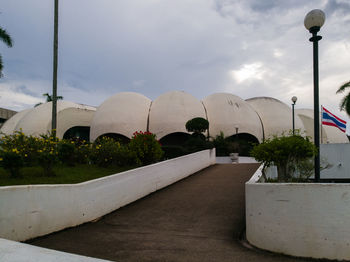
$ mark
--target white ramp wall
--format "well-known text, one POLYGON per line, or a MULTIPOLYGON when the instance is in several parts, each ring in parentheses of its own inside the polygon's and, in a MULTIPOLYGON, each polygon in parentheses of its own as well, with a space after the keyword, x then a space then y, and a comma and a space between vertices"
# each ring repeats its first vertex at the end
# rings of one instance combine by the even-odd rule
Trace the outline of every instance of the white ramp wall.
POLYGON ((322 179, 334 178, 343 179, 345 178, 350 179, 350 163, 349 159, 350 153, 350 143, 346 143, 340 144, 320 144, 320 152, 321 160, 325 160, 330 167, 321 171, 320 175, 322 179))
POLYGON ((11 240, 22 241, 47 234, 94 220, 119 208, 186 177, 215 163, 215 149, 211 149, 173 159, 102 178, 78 184, 68 185, 39 185, 17 186, 0 187, 0 237, 11 240))
POLYGON ((290 255, 303 257, 322 258, 342 260, 350 260, 350 184, 343 184, 289 183, 257 183, 261 173, 261 167, 246 185, 246 236, 248 241, 253 245, 262 249, 290 255))
POLYGON ((3 239, 0 239, 0 261, 5 262, 113 262, 110 261, 89 257, 72 254, 38 247, 16 242, 3 239))

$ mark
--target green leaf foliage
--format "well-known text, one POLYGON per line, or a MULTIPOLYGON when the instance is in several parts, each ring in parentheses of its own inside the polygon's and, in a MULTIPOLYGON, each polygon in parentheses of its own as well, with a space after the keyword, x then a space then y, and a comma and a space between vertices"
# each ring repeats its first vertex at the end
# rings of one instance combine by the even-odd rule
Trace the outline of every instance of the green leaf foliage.
MULTIPOLYGON (((350 117, 350 92, 345 96, 343 97, 340 103, 339 107, 342 112, 344 110, 350 117)), ((340 86, 336 92, 337 94, 342 93, 348 88, 350 87, 350 81, 349 81, 340 86)))
MULTIPOLYGON (((13 43, 11 36, 1 27, 0 28, 0 40, 4 43, 9 47, 12 47, 13 43)), ((2 57, 0 54, 0 78, 2 77, 3 63, 2 57)))
POLYGON ((276 137, 269 139, 262 143, 254 147, 251 154, 256 160, 263 163, 265 168, 272 165, 277 165, 278 175, 278 181, 282 182, 282 181, 286 182, 291 180, 296 169, 298 164, 306 159, 313 157, 316 153, 316 147, 310 142, 308 138, 305 138, 298 134, 297 135, 293 135, 276 137))
POLYGON ((200 117, 196 117, 188 121, 187 122, 185 126, 187 131, 190 132, 198 133, 202 133, 206 131, 209 127, 209 123, 208 120, 205 119, 200 117))
POLYGON ((163 155, 163 150, 162 152, 161 146, 155 135, 149 132, 145 132, 139 131, 141 132, 135 132, 129 144, 129 147, 130 151, 134 153, 136 158, 136 163, 139 165, 146 165, 154 163, 162 159, 163 155))

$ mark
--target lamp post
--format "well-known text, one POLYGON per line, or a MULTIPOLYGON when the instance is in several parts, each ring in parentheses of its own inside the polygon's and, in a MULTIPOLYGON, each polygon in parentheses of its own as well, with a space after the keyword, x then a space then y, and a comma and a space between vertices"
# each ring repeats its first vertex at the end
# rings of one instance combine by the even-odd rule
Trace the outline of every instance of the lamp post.
POLYGON ((239 126, 237 125, 235 125, 236 137, 235 138, 237 146, 237 150, 239 154, 239 143, 238 134, 239 126))
POLYGON ((304 20, 304 24, 306 28, 313 36, 309 39, 313 44, 313 67, 314 75, 313 73, 314 91, 314 143, 316 147, 317 151, 315 158, 315 178, 316 182, 320 182, 320 146, 319 123, 319 82, 318 59, 318 41, 322 39, 322 37, 317 35, 317 34, 325 21, 325 15, 323 11, 318 9, 314 9, 306 15, 304 20))
POLYGON ((291 99, 293 103, 292 106, 292 125, 293 135, 295 135, 295 114, 294 107, 297 100, 297 97, 295 96, 294 95, 291 99))

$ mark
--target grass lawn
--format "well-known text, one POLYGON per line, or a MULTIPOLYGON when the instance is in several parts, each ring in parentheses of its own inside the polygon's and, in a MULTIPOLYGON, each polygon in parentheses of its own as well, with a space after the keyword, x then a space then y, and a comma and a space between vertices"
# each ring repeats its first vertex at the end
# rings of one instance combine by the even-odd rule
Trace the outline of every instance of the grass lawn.
POLYGON ((22 178, 11 178, 3 168, 0 168, 0 186, 16 185, 41 184, 69 184, 78 183, 102 177, 114 174, 135 168, 134 166, 122 167, 113 167, 103 168, 92 165, 86 165, 77 165, 73 167, 63 166, 58 166, 54 168, 55 174, 57 175, 50 177, 44 176, 43 172, 41 167, 26 167, 21 169, 22 178))

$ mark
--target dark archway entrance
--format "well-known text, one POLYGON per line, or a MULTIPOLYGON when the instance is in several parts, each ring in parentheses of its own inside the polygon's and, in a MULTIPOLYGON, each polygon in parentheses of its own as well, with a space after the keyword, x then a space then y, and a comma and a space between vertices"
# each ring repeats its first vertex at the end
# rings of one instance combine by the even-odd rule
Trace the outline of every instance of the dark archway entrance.
POLYGON ((186 142, 191 136, 190 134, 181 132, 175 132, 177 133, 172 133, 167 135, 160 139, 160 143, 163 145, 170 146, 168 145, 177 146, 181 146, 185 144, 186 142))
POLYGON ((69 129, 64 133, 63 138, 64 139, 76 139, 88 141, 90 140, 90 127, 86 126, 76 126, 69 129))
MULTIPOLYGON (((250 156, 250 152, 254 146, 254 145, 259 144, 259 140, 254 136, 248 133, 239 133, 237 134, 236 134, 226 138, 229 143, 231 148, 233 147, 242 156, 250 156)), ((233 150, 232 148, 231 151, 233 150)))

